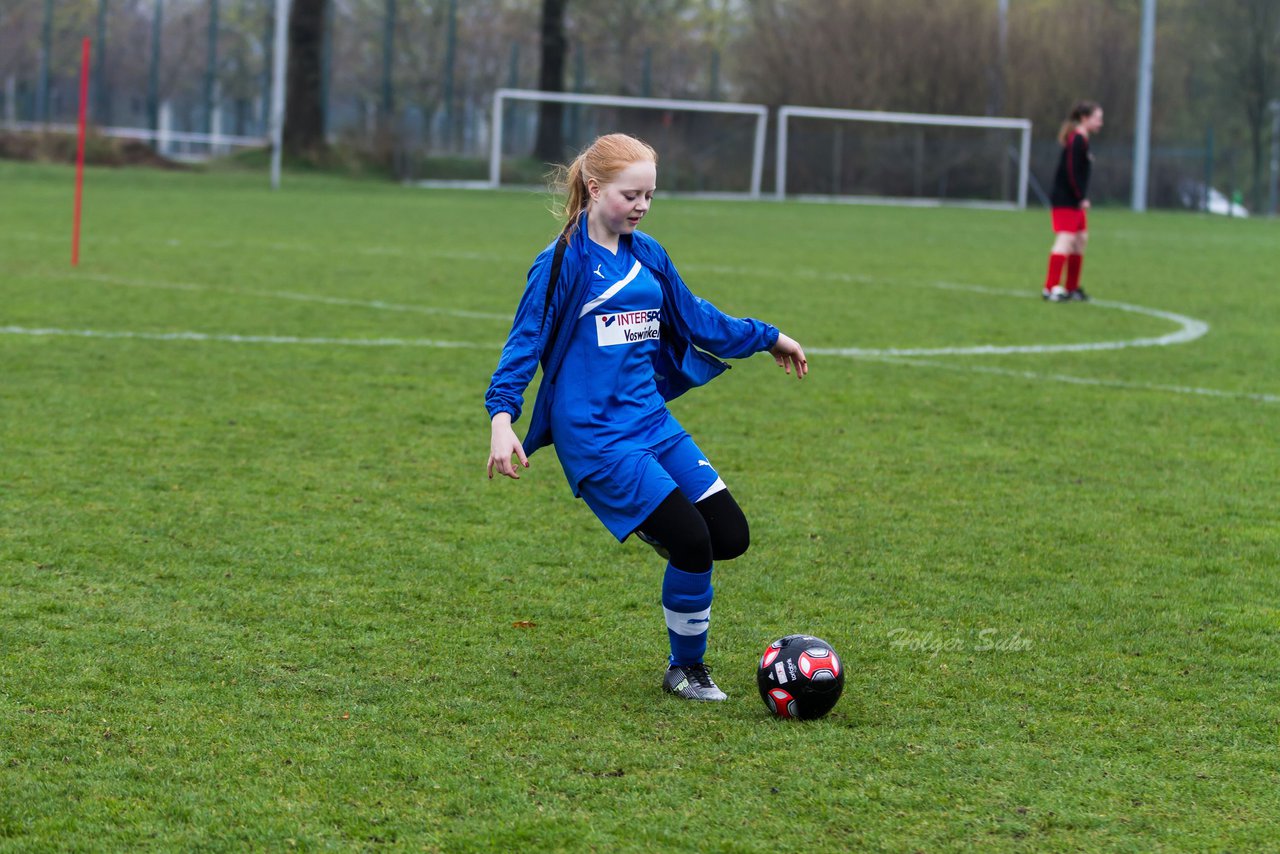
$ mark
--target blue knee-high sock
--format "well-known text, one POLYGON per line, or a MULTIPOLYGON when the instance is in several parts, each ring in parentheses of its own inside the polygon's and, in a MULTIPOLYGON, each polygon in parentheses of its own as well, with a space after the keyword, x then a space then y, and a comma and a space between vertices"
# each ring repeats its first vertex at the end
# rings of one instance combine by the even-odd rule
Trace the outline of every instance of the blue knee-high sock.
POLYGON ((702 662, 706 648, 713 589, 711 582, 711 571, 692 573, 680 570, 668 563, 663 580, 662 597, 671 648, 670 663, 674 665, 689 665, 702 662))

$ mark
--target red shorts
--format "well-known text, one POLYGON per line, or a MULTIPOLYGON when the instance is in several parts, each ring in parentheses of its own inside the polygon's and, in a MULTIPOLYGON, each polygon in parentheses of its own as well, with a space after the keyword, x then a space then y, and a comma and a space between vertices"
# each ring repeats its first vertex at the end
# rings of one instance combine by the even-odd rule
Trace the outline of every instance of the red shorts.
POLYGON ((1073 208, 1053 207, 1052 212, 1052 228, 1055 233, 1072 233, 1083 232, 1087 230, 1085 209, 1073 208))

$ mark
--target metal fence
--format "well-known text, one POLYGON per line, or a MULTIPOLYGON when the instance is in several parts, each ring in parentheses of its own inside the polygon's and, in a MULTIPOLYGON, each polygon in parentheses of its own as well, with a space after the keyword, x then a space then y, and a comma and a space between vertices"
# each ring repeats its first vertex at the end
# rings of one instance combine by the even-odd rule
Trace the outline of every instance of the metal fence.
MULTIPOLYGON (((205 158, 265 144, 270 100, 275 0, 0 0, 0 124, 18 131, 66 128, 77 116, 80 38, 92 38, 90 120, 113 134, 146 140, 170 158, 205 158)), ((378 151, 403 178, 483 177, 493 121, 491 99, 498 88, 536 88, 539 4, 470 0, 329 0, 323 58, 322 97, 325 131, 332 142, 378 151)), ((702 45, 652 43, 621 63, 611 47, 580 39, 569 48, 568 87, 572 92, 696 99, 736 99, 732 81, 720 78, 720 56, 702 45)), ((1150 203, 1162 207, 1205 207, 1214 187, 1228 199, 1247 182, 1247 152, 1213 142, 1211 131, 1202 140, 1156 141, 1151 160, 1150 203)), ((1096 145, 1094 200, 1102 204, 1126 202, 1132 174, 1132 145, 1103 137, 1096 145)), ((1031 148, 1032 204, 1051 178, 1058 149, 1040 127, 1041 139, 1031 148)), ((774 178, 767 170, 763 190, 771 191, 774 178)))

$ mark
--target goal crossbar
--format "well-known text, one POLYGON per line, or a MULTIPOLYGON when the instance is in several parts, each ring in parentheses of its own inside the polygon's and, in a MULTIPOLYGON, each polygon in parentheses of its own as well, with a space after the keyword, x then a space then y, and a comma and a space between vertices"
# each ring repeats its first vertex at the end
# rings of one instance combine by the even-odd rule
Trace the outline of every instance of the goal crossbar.
POLYGON ((768 107, 757 104, 731 104, 722 102, 598 95, 501 88, 494 92, 493 109, 493 133, 490 140, 489 187, 496 188, 500 185, 502 147, 504 127, 503 101, 511 100, 622 107, 691 112, 716 113, 755 116, 755 128, 750 189, 745 195, 751 198, 759 198, 761 194, 768 115, 768 107))
POLYGON ((881 111, 853 110, 796 106, 784 106, 778 109, 776 159, 776 197, 780 200, 786 197, 786 166, 788 135, 788 120, 792 117, 945 127, 1015 130, 1020 132, 1018 189, 1016 207, 1025 210, 1027 201, 1032 123, 1029 119, 925 114, 881 111))

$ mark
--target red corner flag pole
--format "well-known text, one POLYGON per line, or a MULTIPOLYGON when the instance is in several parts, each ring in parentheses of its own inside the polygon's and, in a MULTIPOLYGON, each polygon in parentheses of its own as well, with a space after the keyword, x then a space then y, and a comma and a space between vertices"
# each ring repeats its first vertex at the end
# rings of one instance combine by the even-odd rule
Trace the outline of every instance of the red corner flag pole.
POLYGON ((80 93, 77 160, 71 261, 73 266, 78 266, 81 219, 83 181, 89 81, 90 38, 84 37, 82 44, 82 64, 80 80, 80 93))

